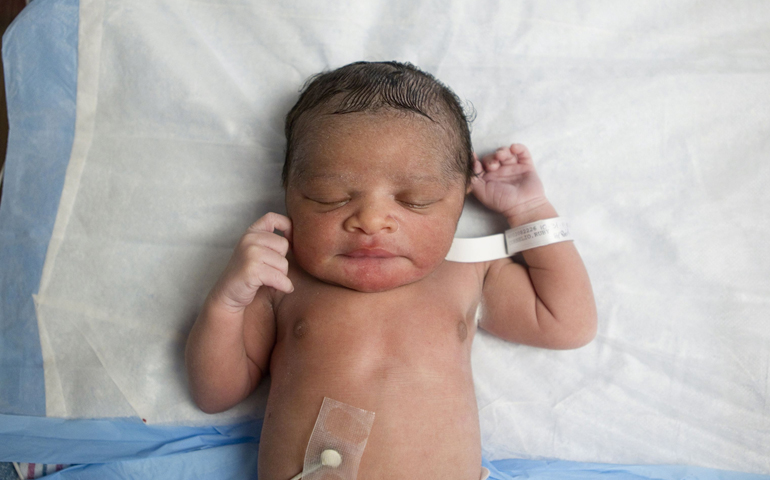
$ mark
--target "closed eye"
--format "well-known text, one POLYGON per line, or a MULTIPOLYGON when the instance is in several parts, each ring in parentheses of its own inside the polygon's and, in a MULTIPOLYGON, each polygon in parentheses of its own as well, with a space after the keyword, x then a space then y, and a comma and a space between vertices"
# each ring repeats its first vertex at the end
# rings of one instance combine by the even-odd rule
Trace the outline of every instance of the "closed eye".
POLYGON ((345 205, 350 199, 346 198, 336 200, 316 199, 306 196, 307 199, 313 202, 321 205, 333 207, 345 205))
POLYGON ((430 201, 432 202, 421 202, 419 203, 415 202, 411 202, 401 201, 400 203, 406 207, 412 209, 424 209, 434 204, 436 202, 430 201))

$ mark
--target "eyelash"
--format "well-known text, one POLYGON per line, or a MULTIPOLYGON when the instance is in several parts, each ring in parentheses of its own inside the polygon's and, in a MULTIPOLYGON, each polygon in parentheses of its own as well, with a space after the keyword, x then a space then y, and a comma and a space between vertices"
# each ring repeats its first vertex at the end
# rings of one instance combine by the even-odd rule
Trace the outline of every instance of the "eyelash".
POLYGON ((348 198, 343 200, 326 202, 325 201, 313 200, 315 202, 322 205, 327 206, 331 206, 340 205, 340 206, 348 202, 348 198))
MULTIPOLYGON (((318 204, 323 205, 328 207, 337 206, 342 206, 346 204, 350 199, 346 199, 337 201, 322 201, 313 199, 308 197, 309 199, 318 204)), ((430 202, 422 204, 417 203, 413 203, 402 201, 397 202, 408 208, 413 209, 424 209, 428 207, 435 202, 430 202)))
POLYGON ((403 205, 408 207, 409 208, 420 209, 424 209, 430 206, 431 204, 432 203, 419 204, 404 202, 399 202, 403 205))

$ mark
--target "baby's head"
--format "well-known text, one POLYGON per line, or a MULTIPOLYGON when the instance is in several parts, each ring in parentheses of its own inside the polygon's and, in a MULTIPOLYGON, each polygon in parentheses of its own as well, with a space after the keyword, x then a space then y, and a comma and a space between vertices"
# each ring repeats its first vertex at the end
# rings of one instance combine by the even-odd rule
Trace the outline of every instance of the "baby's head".
POLYGON ((368 292, 387 290, 418 281, 434 271, 442 262, 451 244, 473 171, 473 159, 468 122, 456 95, 433 77, 408 64, 359 62, 313 77, 286 118, 287 151, 283 172, 287 212, 293 223, 293 254, 298 264, 310 274, 326 282, 368 292))
POLYGON ((285 125, 287 145, 282 175, 283 185, 285 189, 295 169, 302 169, 303 152, 298 147, 307 129, 325 116, 342 115, 354 113, 383 114, 399 114, 404 117, 419 115, 431 121, 444 132, 447 164, 447 173, 454 173, 463 177, 467 187, 473 174, 473 155, 468 117, 464 113, 460 100, 454 92, 431 75, 408 63, 390 62, 355 62, 331 71, 317 74, 306 83, 299 99, 287 115, 285 125))

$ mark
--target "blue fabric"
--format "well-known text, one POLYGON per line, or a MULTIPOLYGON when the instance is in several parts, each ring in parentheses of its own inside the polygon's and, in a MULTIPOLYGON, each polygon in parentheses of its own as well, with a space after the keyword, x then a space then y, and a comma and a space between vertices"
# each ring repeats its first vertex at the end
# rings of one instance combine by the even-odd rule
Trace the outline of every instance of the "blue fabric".
POLYGON ((46 478, 55 479, 146 479, 159 478, 184 480, 197 478, 216 479, 255 479, 257 474, 258 443, 262 422, 257 420, 221 427, 166 427, 150 426, 128 419, 106 420, 70 420, 23 416, 1 415, 0 420, 0 460, 33 463, 81 463, 46 478))
POLYGON ((158 478, 169 479, 215 479, 220 480, 257 479, 257 446, 253 444, 240 444, 213 448, 207 450, 159 457, 138 461, 126 461, 104 464, 81 465, 64 470, 45 479, 54 480, 74 479, 81 480, 130 479, 142 480, 158 478))
MULTIPOLYGON (((173 427, 151 426, 129 419, 107 420, 70 420, 24 416, 0 415, 0 461, 15 461, 41 463, 85 463, 58 473, 50 479, 146 479, 150 478, 189 479, 195 478, 256 479, 258 444, 262 422, 257 420, 221 427, 173 427)), ((524 478, 535 480, 570 479, 576 480, 600 478, 611 480, 769 480, 770 476, 683 466, 642 466, 571 462, 555 460, 528 460, 508 459, 482 462, 491 472, 490 479, 505 480, 524 478)))
POLYGON ((0 413, 45 415, 45 393, 42 358, 32 294, 37 292, 48 245, 55 220, 74 135, 77 67, 78 0, 36 0, 23 10, 3 36, 3 58, 10 129, 0 212, 0 387, 0 413))
POLYGON ((160 478, 184 480, 197 478, 218 479, 255 479, 257 471, 258 444, 262 423, 260 419, 224 426, 194 427, 149 426, 132 419, 92 420, 73 420, 27 416, 0 415, 0 461, 43 463, 82 464, 45 478, 58 479, 142 479, 160 478))
POLYGON ((586 480, 599 478, 609 480, 769 480, 770 476, 697 467, 666 465, 620 465, 593 463, 572 462, 557 460, 533 460, 507 459, 506 460, 486 461, 482 464, 490 470, 490 479, 499 480, 525 479, 534 480, 586 480))
POLYGON ((132 418, 90 420, 49 418, 29 416, 0 415, 0 461, 11 461, 33 463, 65 464, 82 463, 102 463, 174 455, 233 444, 258 442, 261 431, 262 420, 252 420, 225 426, 189 427, 181 426, 149 426, 132 418))

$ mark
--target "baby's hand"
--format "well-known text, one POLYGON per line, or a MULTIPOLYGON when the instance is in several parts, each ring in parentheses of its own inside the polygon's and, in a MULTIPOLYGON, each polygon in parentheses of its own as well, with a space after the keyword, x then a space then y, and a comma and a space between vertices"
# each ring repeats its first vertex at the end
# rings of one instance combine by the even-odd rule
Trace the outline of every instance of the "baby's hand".
POLYGON ((482 204, 494 211, 501 213, 509 219, 539 206, 547 202, 542 184, 535 170, 530 152, 523 144, 512 144, 509 148, 501 147, 493 153, 484 157, 479 161, 474 153, 474 171, 476 175, 472 180, 472 191, 482 204))
POLYGON ((290 218, 274 213, 268 213, 248 228, 236 247, 228 265, 218 281, 213 292, 216 300, 224 303, 227 307, 236 311, 242 310, 252 302, 260 286, 268 286, 290 294, 294 288, 288 276, 288 261, 285 257, 288 251, 292 225, 290 218), (275 229, 284 232, 285 238, 275 234, 275 229))

